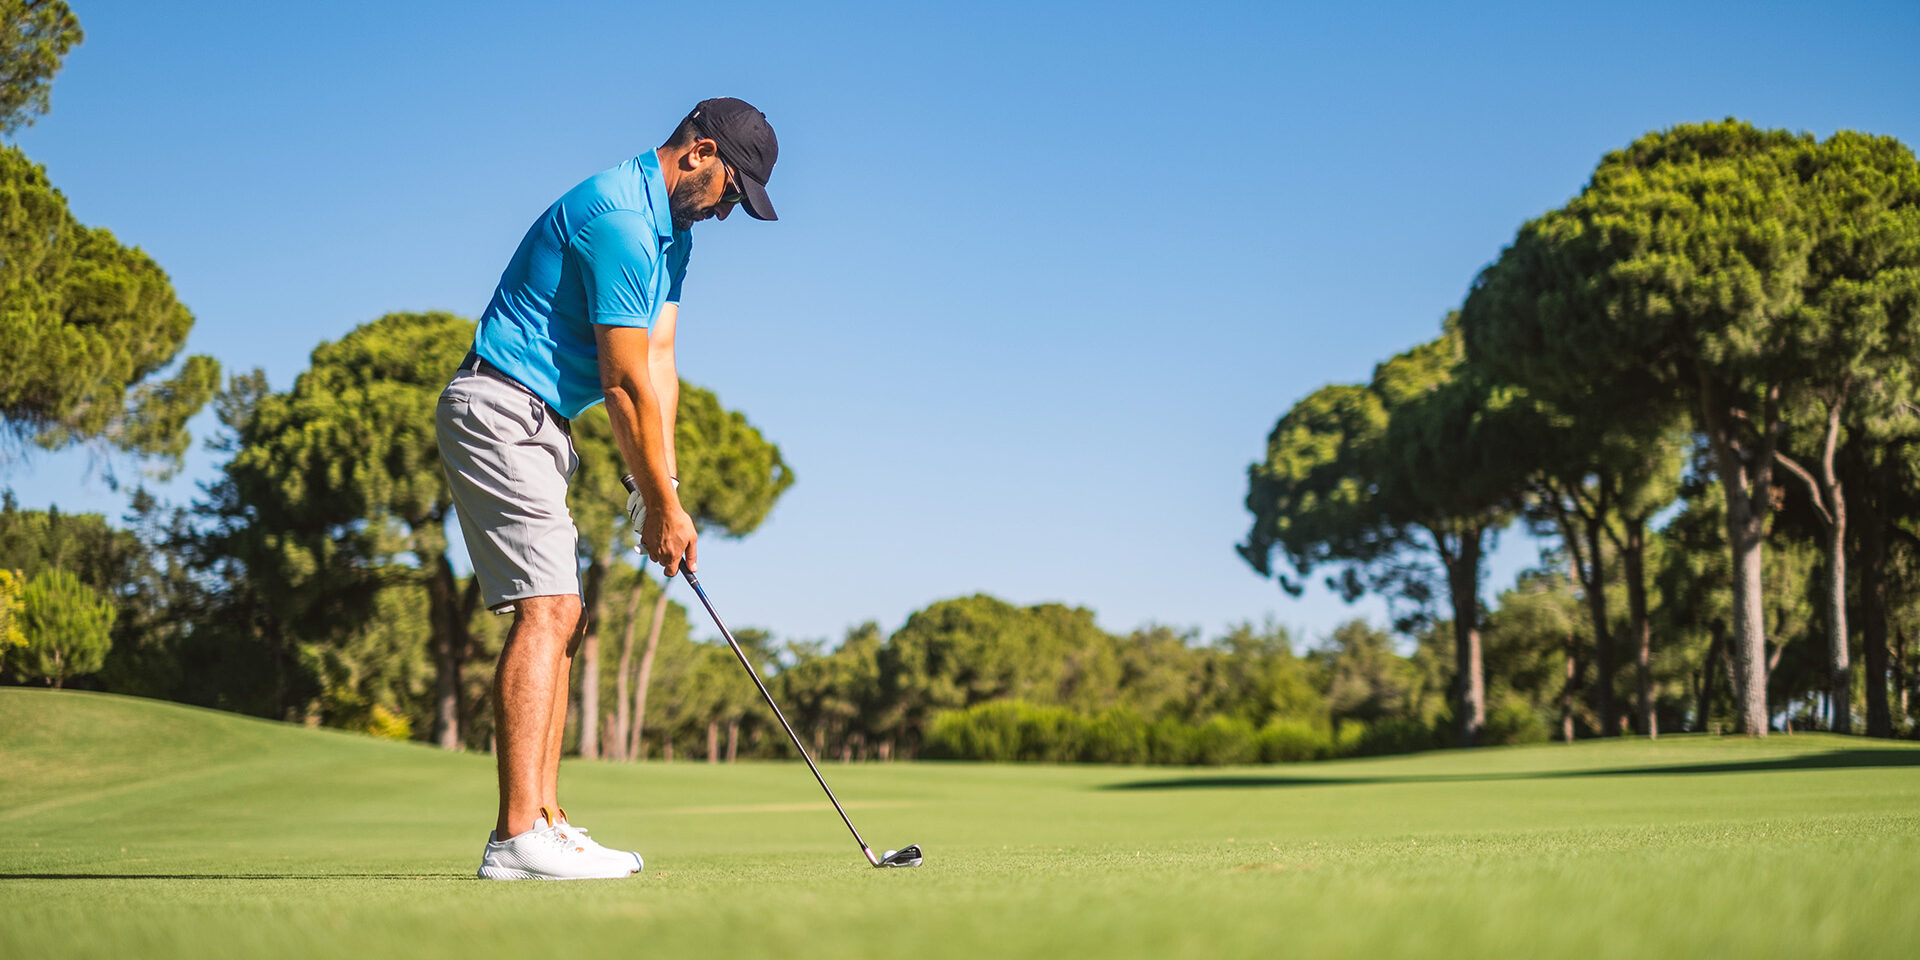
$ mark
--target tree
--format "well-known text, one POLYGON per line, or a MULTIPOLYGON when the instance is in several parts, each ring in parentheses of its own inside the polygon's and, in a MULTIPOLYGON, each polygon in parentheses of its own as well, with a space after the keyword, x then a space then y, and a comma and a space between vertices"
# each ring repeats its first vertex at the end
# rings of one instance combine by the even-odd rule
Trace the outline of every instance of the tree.
POLYGON ((22 673, 29 678, 41 678, 57 689, 68 679, 96 672, 103 664, 111 644, 110 632, 115 614, 112 604, 70 572, 51 568, 31 578, 21 592, 21 629, 26 643, 18 656, 22 673))
POLYGON ((1763 542, 1772 505, 1774 464, 1782 427, 1782 394, 1803 359, 1784 349, 1804 304, 1803 282, 1813 235, 1791 158, 1809 139, 1729 121, 1653 133, 1604 158, 1584 191, 1567 205, 1525 225, 1514 242, 1477 282, 1475 292, 1500 302, 1485 313, 1510 327, 1503 340, 1528 359, 1514 365, 1516 383, 1549 396, 1556 391, 1611 391, 1630 384, 1655 397, 1682 397, 1707 441, 1727 504, 1728 539, 1734 562, 1733 631, 1745 730, 1760 736, 1767 731, 1762 576, 1763 542))
POLYGON ((854 741, 864 742, 876 732, 872 721, 879 708, 879 672, 877 657, 883 640, 877 624, 870 621, 849 629, 838 647, 827 653, 818 643, 789 645, 795 662, 779 673, 772 684, 784 708, 789 709, 797 731, 811 736, 814 756, 823 757, 845 751, 850 756, 854 741))
MULTIPOLYGON (((1868 481, 1857 473, 1843 483, 1844 467, 1860 461, 1862 452, 1841 453, 1841 443, 1893 442, 1892 434, 1911 430, 1920 378, 1913 359, 1920 346, 1920 167, 1911 151, 1895 139, 1841 131, 1822 143, 1802 145, 1793 156, 1813 234, 1797 321, 1786 326, 1787 348, 1800 362, 1784 405, 1787 430, 1774 458, 1801 483, 1818 520, 1827 564, 1822 606, 1828 635, 1828 691, 1834 730, 1851 733, 1853 688, 1847 612, 1848 490, 1868 481)), ((1869 727, 1886 736, 1884 630, 1877 630, 1878 642, 1870 641, 1869 697, 1869 727)), ((1876 550, 1881 530, 1870 530, 1866 550, 1876 550)))
POLYGON ((1575 737, 1576 719, 1594 720, 1590 715, 1583 718, 1575 697, 1580 666, 1575 639, 1575 626, 1580 616, 1579 603, 1566 576, 1550 569, 1523 572, 1515 586, 1501 595, 1495 611, 1488 617, 1485 652, 1490 686, 1524 698, 1534 710, 1554 709, 1557 714, 1560 739, 1570 743, 1575 737))
POLYGON ((1843 132, 1826 142, 1729 121, 1653 133, 1604 158, 1585 190, 1568 205, 1531 222, 1478 282, 1467 309, 1470 340, 1496 330, 1476 356, 1501 359, 1514 381, 1544 396, 1633 395, 1684 404, 1707 445, 1724 496, 1734 570, 1732 624, 1744 729, 1762 736, 1766 730, 1763 546, 1774 501, 1774 469, 1781 466, 1802 480, 1825 519, 1830 554, 1827 611, 1835 692, 1845 675, 1844 499, 1828 463, 1857 390, 1885 373, 1873 359, 1911 354, 1885 324, 1907 298, 1912 230, 1912 154, 1894 141, 1843 132), (1813 443, 1796 443, 1789 430, 1796 418, 1815 423, 1813 443), (1821 476, 1789 454, 1792 446, 1812 452, 1821 476))
MULTIPOLYGON (((1495 390, 1464 368, 1457 326, 1451 317, 1442 336, 1379 365, 1369 386, 1328 386, 1302 400, 1278 422, 1269 437, 1267 459, 1250 467, 1246 505, 1255 520, 1239 554, 1259 573, 1272 576, 1271 555, 1277 547, 1301 577, 1327 562, 1342 565, 1342 575, 1327 582, 1350 601, 1370 588, 1413 602, 1423 618, 1434 594, 1426 554, 1441 565, 1455 636, 1455 718, 1461 744, 1474 745, 1486 720, 1478 592, 1487 538, 1508 523, 1525 475, 1512 441, 1523 411, 1511 394, 1495 390)), ((1297 595, 1301 587, 1281 574, 1281 587, 1297 595)))
POLYGON ((479 602, 477 580, 459 583, 447 552, 446 521, 452 506, 434 434, 435 400, 472 340, 472 322, 444 313, 395 313, 361 326, 339 341, 316 347, 310 367, 287 393, 259 395, 234 424, 234 455, 226 466, 227 503, 224 542, 249 564, 249 576, 274 586, 275 628, 335 645, 366 622, 381 588, 415 583, 426 589, 435 675, 433 741, 450 750, 462 745, 463 669, 475 650, 469 622, 479 602))
POLYGON ((0 0, 0 134, 11 134, 49 111, 51 82, 69 50, 85 39, 77 18, 64 0, 0 0))
POLYGON ((1393 651, 1390 634, 1356 618, 1336 627, 1319 656, 1327 673, 1327 707, 1335 727, 1346 721, 1373 724, 1387 718, 1405 715, 1415 685, 1408 662, 1393 651))
MULTIPOLYGON (((183 622, 174 606, 180 584, 171 581, 165 558, 132 529, 115 528, 100 514, 71 514, 54 507, 44 510, 21 510, 10 491, 0 498, 0 568, 15 569, 26 579, 48 569, 65 569, 79 578, 81 582, 112 601, 116 608, 110 653, 99 673, 98 685, 116 691, 151 697, 180 698, 185 677, 177 665, 183 622)), ((151 508, 151 498, 137 490, 133 499, 136 510, 151 508)))
POLYGON ((156 459, 163 471, 177 468, 190 439, 183 425, 218 389, 219 366, 210 356, 190 356, 169 380, 149 381, 177 357, 194 318, 176 299, 166 275, 142 250, 122 246, 110 232, 76 223, 42 169, 14 147, 0 148, 0 335, 9 345, 9 361, 0 367, 0 416, 9 439, 55 450, 79 441, 98 441, 127 452, 156 459))
POLYGON ((21 594, 24 587, 24 580, 17 570, 0 569, 0 671, 6 668, 10 655, 14 655, 27 645, 22 626, 22 617, 24 606, 21 594))
POLYGON ((1119 678, 1119 664, 1113 655, 1111 638, 1098 628, 1090 611, 1051 603, 1022 608, 984 594, 936 602, 911 616, 877 653, 881 697, 888 707, 875 724, 875 733, 896 740, 902 757, 915 754, 934 713, 995 699, 1016 699, 1043 705, 1101 702, 1119 678))

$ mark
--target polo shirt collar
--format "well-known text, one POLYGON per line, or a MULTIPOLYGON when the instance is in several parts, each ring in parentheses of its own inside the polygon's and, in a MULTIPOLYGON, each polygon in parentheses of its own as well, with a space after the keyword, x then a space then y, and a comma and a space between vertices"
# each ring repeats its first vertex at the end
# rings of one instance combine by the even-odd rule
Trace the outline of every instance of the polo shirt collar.
POLYGON ((650 149, 643 152, 638 158, 657 236, 661 238, 671 238, 675 236, 671 207, 670 195, 664 181, 664 175, 655 151, 650 149))

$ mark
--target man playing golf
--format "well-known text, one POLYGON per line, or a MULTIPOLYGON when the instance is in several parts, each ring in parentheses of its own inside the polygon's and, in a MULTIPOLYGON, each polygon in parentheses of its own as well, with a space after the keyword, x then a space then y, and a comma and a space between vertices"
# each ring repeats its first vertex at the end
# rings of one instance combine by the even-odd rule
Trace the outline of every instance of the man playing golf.
POLYGON ((756 220, 777 219, 764 188, 777 157, 777 141, 763 114, 740 99, 716 98, 699 103, 663 145, 587 179, 561 197, 534 223, 517 248, 477 328, 474 347, 439 399, 436 416, 438 442, 466 544, 488 608, 515 617, 497 664, 493 695, 499 791, 498 817, 478 872, 485 879, 625 878, 643 868, 640 854, 604 848, 568 820, 558 801, 557 782, 571 662, 583 622, 576 535, 564 498, 577 461, 568 420, 605 399, 620 454, 638 489, 628 497, 628 514, 644 551, 671 576, 696 568, 696 530, 678 499, 673 441, 678 391, 673 338, 694 223, 712 217, 724 220, 738 203, 756 220))

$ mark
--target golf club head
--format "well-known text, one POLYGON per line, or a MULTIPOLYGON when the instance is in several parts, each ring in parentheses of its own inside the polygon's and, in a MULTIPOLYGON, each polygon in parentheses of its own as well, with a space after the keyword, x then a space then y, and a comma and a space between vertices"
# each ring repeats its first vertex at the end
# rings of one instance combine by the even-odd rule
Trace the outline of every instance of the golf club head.
POLYGON ((888 851, 874 866, 881 868, 901 867, 906 868, 919 867, 923 861, 923 855, 917 844, 911 844, 897 851, 888 851))

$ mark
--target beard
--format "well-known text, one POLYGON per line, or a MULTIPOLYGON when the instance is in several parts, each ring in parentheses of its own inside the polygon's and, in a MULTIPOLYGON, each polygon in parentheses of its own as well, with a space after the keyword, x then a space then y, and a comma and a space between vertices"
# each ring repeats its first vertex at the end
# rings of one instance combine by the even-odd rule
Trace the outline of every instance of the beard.
POLYGON ((670 210, 675 230, 689 230, 693 223, 709 218, 716 212, 717 204, 706 204, 701 199, 710 194, 712 182, 717 175, 718 163, 698 174, 682 177, 677 183, 670 196, 670 210))

